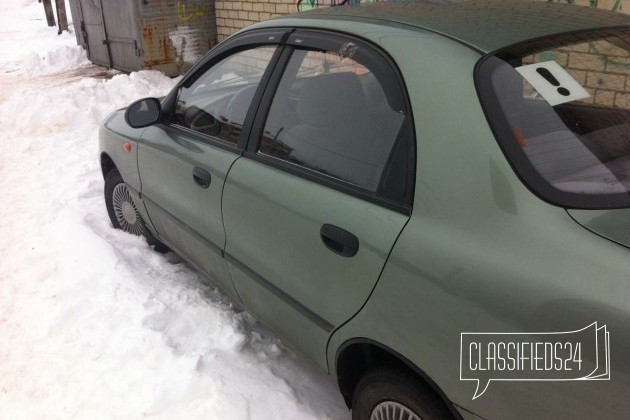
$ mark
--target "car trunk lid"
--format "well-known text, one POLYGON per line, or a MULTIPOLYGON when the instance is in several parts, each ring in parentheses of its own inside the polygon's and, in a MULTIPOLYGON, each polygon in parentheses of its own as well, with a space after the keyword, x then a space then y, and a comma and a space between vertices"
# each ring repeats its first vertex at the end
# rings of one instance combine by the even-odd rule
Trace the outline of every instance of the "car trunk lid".
POLYGON ((603 237, 618 243, 626 247, 630 247, 630 209, 625 208, 623 209, 591 210, 579 210, 571 209, 567 210, 570 216, 578 223, 587 229, 603 237))

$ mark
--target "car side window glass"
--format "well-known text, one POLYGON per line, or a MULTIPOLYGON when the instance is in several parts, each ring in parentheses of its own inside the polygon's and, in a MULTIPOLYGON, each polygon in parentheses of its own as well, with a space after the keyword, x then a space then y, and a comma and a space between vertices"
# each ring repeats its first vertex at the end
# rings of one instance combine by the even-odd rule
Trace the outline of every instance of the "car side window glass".
POLYGON ((265 46, 237 52, 223 59, 207 70, 190 85, 181 88, 177 101, 172 123, 234 144, 238 142, 241 130, 249 107, 266 68, 276 50, 276 46, 265 46))
POLYGON ((274 97, 265 126, 259 153, 283 160, 368 190, 373 193, 377 192, 405 118, 401 99, 391 100, 391 94, 384 86, 383 79, 396 80, 394 75, 383 71, 383 62, 377 63, 380 71, 373 72, 370 65, 332 51, 298 50, 294 51, 274 97))

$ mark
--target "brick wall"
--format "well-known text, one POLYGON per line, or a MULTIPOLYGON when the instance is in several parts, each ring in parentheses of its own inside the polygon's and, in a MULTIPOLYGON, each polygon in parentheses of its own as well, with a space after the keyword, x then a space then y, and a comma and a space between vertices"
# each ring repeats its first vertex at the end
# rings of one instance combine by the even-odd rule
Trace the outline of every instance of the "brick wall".
POLYGON ((588 91, 591 96, 581 102, 603 105, 630 108, 630 54, 624 49, 618 47, 607 41, 600 40, 595 42, 587 42, 574 45, 570 47, 562 47, 524 58, 524 63, 528 64, 553 60, 568 71, 576 81, 588 91))
POLYGON ((256 22, 292 12, 297 12, 297 8, 294 0, 253 0, 231 1, 225 1, 217 0, 215 4, 217 20, 217 31, 218 41, 221 41, 237 30, 256 22))
MULTIPOLYGON (((215 4, 217 20, 218 41, 221 41, 237 30, 256 22, 268 19, 275 16, 298 12, 297 0, 251 0, 229 1, 216 0, 215 4)), ((603 9, 617 11, 630 14, 630 0, 555 0, 556 2, 569 3, 585 6, 596 6, 603 9)), ((338 4, 343 0, 319 0, 312 3, 321 5, 316 7, 327 7, 331 4, 338 4)), ((307 10, 311 8, 309 0, 302 0, 299 10, 307 10)), ((349 0, 350 3, 371 2, 376 0, 349 0)))
MULTIPOLYGON (((581 44, 569 49, 560 49, 549 51, 535 57, 530 57, 526 62, 554 60, 567 69, 579 83, 587 89, 592 96, 586 102, 626 107, 630 107, 630 56, 624 51, 608 43, 602 42, 596 45, 592 43, 581 44)), ((218 41, 221 41, 235 31, 258 21, 289 13, 298 13, 297 0, 253 0, 225 1, 217 0, 215 4, 216 8, 218 41)), ((600 8, 630 14, 630 0, 554 0, 585 6, 596 6, 600 8)), ((341 0, 319 0, 320 7, 328 7, 324 5, 339 3, 341 0)), ((310 8, 310 0, 304 0, 300 9, 310 8)), ((353 0, 356 2, 372 0, 353 0)))

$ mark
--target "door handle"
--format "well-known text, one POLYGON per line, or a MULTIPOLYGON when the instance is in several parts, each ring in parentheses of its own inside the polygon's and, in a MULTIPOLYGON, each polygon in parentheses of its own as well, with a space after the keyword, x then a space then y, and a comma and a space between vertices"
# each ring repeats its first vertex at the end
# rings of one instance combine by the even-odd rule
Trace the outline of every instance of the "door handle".
POLYGON ((353 234, 339 227, 329 224, 323 224, 320 230, 320 236, 323 242, 328 249, 336 253, 345 257, 353 257, 358 252, 359 246, 358 238, 353 234))
POLYGON ((210 186, 211 180, 211 175, 208 171, 204 169, 199 167, 195 167, 193 171, 193 178, 195 182, 196 183, 202 188, 206 189, 210 186))

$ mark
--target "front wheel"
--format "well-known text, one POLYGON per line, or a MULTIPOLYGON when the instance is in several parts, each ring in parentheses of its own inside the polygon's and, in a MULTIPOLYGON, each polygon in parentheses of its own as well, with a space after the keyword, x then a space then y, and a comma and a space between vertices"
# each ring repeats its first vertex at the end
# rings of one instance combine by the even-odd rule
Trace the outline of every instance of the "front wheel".
POLYGON ((154 247, 157 251, 162 252, 167 250, 166 246, 157 240, 146 227, 145 223, 139 213, 130 193, 119 172, 117 169, 111 169, 105 177, 105 190, 104 188, 106 206, 110 220, 114 228, 119 229, 137 236, 144 235, 149 244, 154 247))
POLYGON ((428 386, 405 370, 386 367, 374 369, 368 372, 359 380, 353 396, 352 415, 352 420, 440 420, 452 418, 443 402, 428 386))

